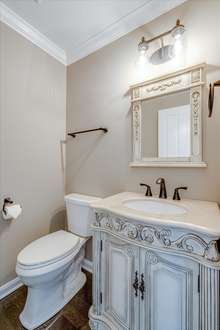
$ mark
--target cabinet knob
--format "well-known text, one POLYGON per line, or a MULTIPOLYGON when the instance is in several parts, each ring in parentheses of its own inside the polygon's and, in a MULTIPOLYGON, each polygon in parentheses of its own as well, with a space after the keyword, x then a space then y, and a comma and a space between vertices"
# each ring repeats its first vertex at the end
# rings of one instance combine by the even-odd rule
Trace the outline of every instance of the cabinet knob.
POLYGON ((144 279, 144 275, 142 272, 141 276, 141 280, 140 284, 139 289, 141 293, 141 299, 144 300, 145 285, 144 279))
POLYGON ((135 288, 135 295, 137 298, 138 294, 138 290, 139 286, 138 279, 138 273, 136 270, 135 275, 135 279, 133 285, 134 290, 135 288))

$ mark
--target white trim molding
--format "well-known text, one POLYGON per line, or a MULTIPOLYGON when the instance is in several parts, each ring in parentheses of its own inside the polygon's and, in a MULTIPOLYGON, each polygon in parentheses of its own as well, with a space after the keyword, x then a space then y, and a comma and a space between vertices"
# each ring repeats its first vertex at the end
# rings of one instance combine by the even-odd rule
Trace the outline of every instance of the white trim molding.
POLYGON ((199 162, 188 162, 180 161, 172 162, 166 161, 168 162, 158 161, 149 161, 151 162, 145 161, 138 161, 136 162, 130 162, 129 165, 131 167, 160 167, 167 168, 165 167, 184 168, 207 168, 207 163, 203 161, 199 162))
POLYGON ((148 0, 139 6, 134 10, 123 16, 97 33, 78 45, 68 52, 60 47, 35 28, 3 3, 0 1, 0 21, 1 21, 23 36, 34 44, 65 65, 71 64, 77 61, 125 35, 139 27, 146 24, 161 15, 178 6, 187 1, 188 0, 158 0, 156 7, 154 0, 148 0))
POLYGON ((17 276, 16 278, 12 280, 1 286, 0 287, 0 300, 4 298, 19 288, 23 285, 19 278, 17 276))
POLYGON ((65 65, 67 64, 67 59, 66 52, 45 36, 36 29, 13 11, 0 1, 0 21, 4 23, 30 41, 37 46, 56 59, 60 62, 65 65))
POLYGON ((91 273, 93 272, 93 265, 92 261, 89 261, 91 260, 85 258, 82 263, 82 268, 91 273))

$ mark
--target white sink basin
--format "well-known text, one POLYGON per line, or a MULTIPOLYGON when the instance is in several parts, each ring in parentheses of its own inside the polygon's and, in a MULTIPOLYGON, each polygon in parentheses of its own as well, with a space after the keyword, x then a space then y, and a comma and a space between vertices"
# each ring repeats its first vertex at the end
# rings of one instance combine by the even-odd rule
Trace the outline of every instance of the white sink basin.
POLYGON ((139 199, 141 200, 131 200, 125 201, 124 200, 123 205, 131 209, 138 210, 144 212, 153 214, 176 215, 180 215, 186 213, 186 209, 180 206, 170 203, 166 201, 139 199))

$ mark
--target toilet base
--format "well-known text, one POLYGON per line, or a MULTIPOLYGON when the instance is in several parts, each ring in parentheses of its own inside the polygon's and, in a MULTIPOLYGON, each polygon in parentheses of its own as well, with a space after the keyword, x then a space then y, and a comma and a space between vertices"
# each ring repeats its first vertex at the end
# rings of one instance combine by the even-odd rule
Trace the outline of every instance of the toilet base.
POLYGON ((23 311, 20 315, 19 318, 22 324, 26 329, 31 330, 35 329, 47 321, 60 311, 77 293, 84 285, 86 281, 86 276, 81 270, 77 275, 77 276, 74 280, 74 286, 70 287, 71 288, 66 287, 64 291, 64 286, 56 286, 52 285, 51 287, 46 289, 46 296, 44 290, 38 290, 38 292, 32 292, 35 290, 32 288, 28 288, 28 295, 27 299, 26 304, 23 311), (39 296, 42 296, 42 302, 41 306, 34 306, 36 298, 40 302, 41 300, 39 296), (35 312, 33 307, 36 307, 35 312))

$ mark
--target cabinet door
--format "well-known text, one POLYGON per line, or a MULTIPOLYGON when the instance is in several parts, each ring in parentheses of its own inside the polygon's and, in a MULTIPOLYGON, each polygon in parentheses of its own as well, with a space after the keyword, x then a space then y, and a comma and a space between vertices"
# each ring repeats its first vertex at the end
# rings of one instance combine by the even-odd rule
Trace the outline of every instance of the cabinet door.
POLYGON ((133 285, 137 274, 136 282, 138 282, 138 278, 139 272, 138 268, 139 264, 139 248, 133 246, 125 242, 116 239, 106 234, 102 234, 102 240, 101 266, 102 280, 101 290, 102 292, 102 315, 103 315, 112 322, 117 325, 117 329, 124 329, 135 330, 139 329, 139 299, 138 288, 136 296, 133 285))
POLYGON ((198 330, 199 296, 198 288, 199 272, 199 266, 194 262, 184 257, 162 253, 157 253, 144 249, 140 249, 140 270, 145 289, 144 293, 140 300, 140 313, 141 317, 140 324, 141 324, 140 329, 145 330, 198 330))

